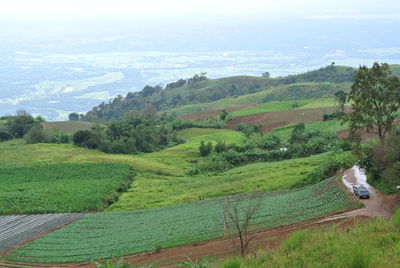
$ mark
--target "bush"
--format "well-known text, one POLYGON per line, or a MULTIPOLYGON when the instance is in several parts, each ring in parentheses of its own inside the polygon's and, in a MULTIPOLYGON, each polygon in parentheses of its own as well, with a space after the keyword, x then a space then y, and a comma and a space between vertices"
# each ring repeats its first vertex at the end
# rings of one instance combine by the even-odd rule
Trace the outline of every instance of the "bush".
POLYGON ((12 137, 9 133, 4 131, 0 131, 0 142, 8 140, 12 138, 12 137))
POLYGON ((73 136, 73 141, 75 145, 88 148, 88 149, 92 149, 97 148, 97 145, 94 140, 94 135, 88 130, 78 130, 73 136))
POLYGON ((204 141, 201 141, 199 148, 200 155, 203 157, 207 156, 211 153, 212 149, 212 143, 210 142, 209 141, 206 145, 204 141))
POLYGON ((400 207, 397 209, 396 210, 392 218, 393 225, 400 231, 400 207))
POLYGON ((31 128, 24 137, 25 140, 27 144, 43 143, 47 143, 50 142, 50 137, 43 131, 43 127, 39 125, 31 128))
POLYGON ((61 132, 54 134, 51 139, 52 144, 53 143, 62 144, 66 144, 70 142, 71 140, 71 135, 67 133, 61 132))
POLYGON ((304 230, 295 232, 292 234, 283 242, 282 247, 284 252, 289 253, 302 247, 302 246, 308 239, 308 232, 304 230))
POLYGON ((230 259, 222 263, 222 268, 240 268, 241 266, 241 260, 238 258, 234 258, 230 259))

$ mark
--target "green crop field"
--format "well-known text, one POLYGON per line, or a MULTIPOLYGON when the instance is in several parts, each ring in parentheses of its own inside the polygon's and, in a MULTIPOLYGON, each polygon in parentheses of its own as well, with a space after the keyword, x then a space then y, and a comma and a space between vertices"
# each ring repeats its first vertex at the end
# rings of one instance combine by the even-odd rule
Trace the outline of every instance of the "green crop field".
POLYGON ((201 175, 195 176, 190 176, 186 174, 196 160, 200 158, 198 151, 200 140, 209 141, 224 140, 228 143, 240 144, 244 138, 242 133, 230 130, 204 129, 193 128, 184 130, 179 133, 182 138, 187 139, 186 143, 154 153, 139 155, 119 155, 107 154, 94 150, 88 150, 68 144, 43 144, 25 145, 22 141, 16 140, 0 143, 0 166, 33 166, 46 163, 74 163, 117 162, 126 163, 134 168, 136 175, 129 190, 121 195, 118 201, 107 208, 107 211, 117 211, 135 209, 144 209, 195 201, 200 199, 217 197, 228 194, 234 194, 250 192, 254 190, 267 191, 289 189, 297 182, 331 158, 331 153, 324 154, 301 159, 295 159, 278 162, 256 163, 235 168, 214 176, 201 175))
MULTIPOLYGON (((224 198, 213 199, 155 209, 107 213, 93 214, 52 233, 24 245, 20 247, 7 256, 9 260, 28 262, 73 262, 88 261, 125 255, 154 250, 158 247, 167 247, 212 239, 222 237, 224 230, 224 210, 226 202, 224 198)), ((252 223, 255 228, 281 226, 310 219, 337 211, 351 208, 356 205, 351 198, 338 184, 337 179, 331 178, 320 183, 300 190, 269 192, 255 195, 259 205, 252 223)), ((249 196, 240 196, 240 207, 244 212, 249 203, 249 196)))
POLYGON ((130 182, 129 166, 125 164, 115 163, 95 163, 91 164, 58 164, 38 165, 26 167, 0 167, 0 214, 46 213, 100 211, 105 205, 105 202, 115 198, 118 194, 116 192, 119 187, 130 182))
POLYGON ((319 108, 332 107, 337 106, 337 102, 332 98, 327 98, 323 99, 310 100, 312 99, 304 100, 282 101, 269 102, 252 107, 241 109, 232 112, 232 118, 249 115, 269 112, 273 112, 289 110, 298 109, 319 108))

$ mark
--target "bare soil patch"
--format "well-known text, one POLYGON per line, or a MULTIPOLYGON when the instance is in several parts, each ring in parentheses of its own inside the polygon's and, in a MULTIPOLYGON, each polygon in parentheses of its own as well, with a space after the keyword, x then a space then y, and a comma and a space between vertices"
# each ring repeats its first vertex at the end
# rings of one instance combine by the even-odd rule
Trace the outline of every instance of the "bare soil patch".
POLYGON ((235 129, 236 125, 240 123, 244 123, 250 125, 262 125, 262 133, 267 133, 275 128, 291 124, 304 123, 310 123, 315 122, 322 121, 324 114, 335 112, 337 108, 333 107, 327 107, 325 108, 319 108, 301 109, 273 112, 257 114, 239 117, 233 119, 229 122, 227 127, 230 129, 235 129))

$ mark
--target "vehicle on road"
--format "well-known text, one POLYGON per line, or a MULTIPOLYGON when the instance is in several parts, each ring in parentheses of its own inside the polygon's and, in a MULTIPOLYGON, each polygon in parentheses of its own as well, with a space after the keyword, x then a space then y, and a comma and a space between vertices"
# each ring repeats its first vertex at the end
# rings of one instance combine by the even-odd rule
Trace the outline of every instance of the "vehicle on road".
POLYGON ((370 197, 368 189, 364 186, 360 185, 362 186, 353 186, 353 193, 361 199, 361 198, 365 198, 368 199, 370 197))

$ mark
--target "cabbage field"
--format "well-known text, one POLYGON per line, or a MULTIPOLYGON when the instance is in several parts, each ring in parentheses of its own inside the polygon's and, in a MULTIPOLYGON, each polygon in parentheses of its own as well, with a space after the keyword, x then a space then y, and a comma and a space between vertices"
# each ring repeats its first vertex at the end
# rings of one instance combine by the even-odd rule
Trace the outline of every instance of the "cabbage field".
POLYGON ((101 210, 109 204, 117 200, 120 193, 128 188, 132 179, 132 175, 128 164, 114 163, 89 163, 81 164, 70 163, 66 164, 54 164, 11 167, 0 167, 0 215, 17 214, 56 213, 97 211, 101 210))
MULTIPOLYGON (((218 238, 224 236, 224 211, 227 202, 226 197, 152 209, 92 214, 52 233, 30 242, 18 248, 5 257, 10 260, 26 262, 76 262, 89 261, 155 250, 160 247, 162 248, 218 238)), ((244 200, 244 210, 250 199, 257 198, 258 207, 251 224, 255 228, 264 228, 281 226, 307 220, 335 212, 352 208, 356 206, 355 202, 341 186, 336 178, 332 178, 303 189, 252 194, 229 197, 244 200)))

